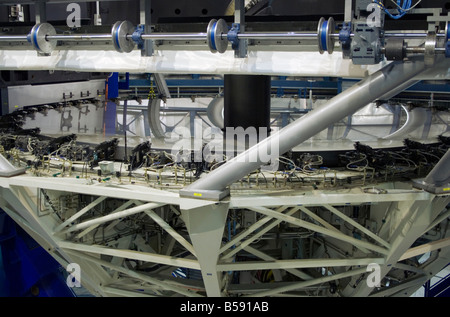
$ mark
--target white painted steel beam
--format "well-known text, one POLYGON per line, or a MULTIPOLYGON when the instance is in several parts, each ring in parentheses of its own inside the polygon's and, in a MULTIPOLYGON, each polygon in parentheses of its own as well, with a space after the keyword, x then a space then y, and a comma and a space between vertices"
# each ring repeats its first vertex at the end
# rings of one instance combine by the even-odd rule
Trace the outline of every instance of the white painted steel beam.
POLYGON ((268 216, 271 216, 280 220, 317 232, 337 239, 343 241, 347 242, 353 245, 374 251, 384 255, 388 255, 389 250, 364 241, 353 238, 342 233, 339 233, 333 230, 330 230, 320 226, 316 225, 310 223, 294 217, 278 213, 270 209, 262 207, 250 207, 250 209, 268 216))
POLYGON ((366 268, 362 268, 360 269, 350 270, 346 272, 314 279, 312 280, 300 282, 295 284, 277 288, 261 292, 255 293, 244 297, 258 297, 271 296, 282 293, 292 291, 303 288, 315 285, 329 282, 349 277, 356 276, 366 273, 366 268))
POLYGON ((68 253, 71 253, 86 260, 97 264, 111 269, 115 271, 120 272, 129 276, 146 282, 161 287, 161 289, 172 291, 190 297, 203 297, 198 294, 183 287, 171 284, 134 271, 127 269, 123 267, 112 264, 110 262, 104 261, 82 252, 72 250, 68 250, 68 253))
POLYGON ((385 258, 371 258, 349 259, 333 259, 326 258, 322 259, 307 259, 289 260, 259 261, 251 261, 228 263, 219 263, 217 267, 219 271, 236 271, 259 270, 284 269, 300 269, 311 268, 334 267, 357 266, 366 266, 372 263, 381 265, 385 263, 385 258))
MULTIPOLYGON (((252 247, 248 246, 244 248, 244 250, 266 261, 273 262, 278 260, 274 258, 252 247)), ((284 268, 287 272, 304 280, 309 280, 313 279, 310 275, 297 269, 284 268)))
MULTIPOLYGON (((76 239, 80 239, 81 238, 96 228, 100 225, 100 223, 98 224, 94 224, 90 226, 81 232, 76 236, 76 239)), ((123 204, 111 213, 112 214, 119 212, 131 206, 134 202, 135 201, 128 201, 123 204)), ((61 232, 64 233, 66 233, 66 231, 61 232)), ((68 230, 72 229, 73 228, 69 228, 68 230)))
POLYGON ((105 200, 108 197, 100 196, 88 205, 87 206, 83 208, 68 219, 54 229, 54 233, 56 233, 60 231, 68 225, 82 216, 88 212, 93 208, 105 200))
POLYGON ((197 260, 188 259, 156 254, 152 253, 147 253, 129 250, 123 250, 117 249, 101 246, 91 245, 87 245, 76 243, 62 241, 59 243, 59 247, 65 250, 73 250, 92 253, 137 260, 146 262, 157 263, 170 266, 178 267, 182 267, 194 269, 199 270, 200 266, 197 260))
POLYGON ((225 225, 229 207, 227 203, 220 203, 192 208, 191 199, 186 199, 184 203, 180 206, 183 219, 185 223, 197 257, 206 291, 209 297, 222 297, 223 280, 217 269, 217 265, 219 258, 219 252, 224 232, 225 225))
POLYGON ((445 248, 450 246, 450 238, 447 238, 436 241, 433 241, 410 249, 405 252, 400 258, 399 261, 401 261, 430 252, 440 249, 445 248))
POLYGON ((179 243, 185 248, 193 255, 196 256, 195 250, 194 249, 191 243, 190 243, 183 237, 177 232, 166 222, 153 211, 150 211, 152 210, 144 212, 153 220, 163 229, 179 243))
MULTIPOLYGON (((118 219, 123 218, 139 213, 145 212, 145 211, 164 206, 164 204, 154 203, 148 203, 143 205, 134 207, 126 210, 120 211, 104 216, 89 220, 83 222, 69 227, 67 230, 60 232, 63 233, 67 233, 87 228, 91 226, 100 224, 112 221, 118 219)), ((66 226, 74 220, 71 218, 59 226, 55 230, 56 233, 62 228, 66 226)), ((99 197, 105 199, 108 197, 99 197)))
MULTIPOLYGON (((221 253, 222 253, 230 248, 239 244, 241 240, 248 236, 253 232, 257 230, 264 225, 269 222, 274 218, 270 217, 264 217, 251 225, 246 229, 238 234, 232 237, 232 239, 221 247, 219 251, 221 253)), ((282 212, 289 207, 283 206, 279 208, 278 207, 277 212, 282 212)))
POLYGON ((390 244, 381 238, 371 231, 355 221, 331 205, 326 204, 322 206, 324 207, 336 215, 343 220, 347 222, 357 229, 359 230, 382 245, 389 249, 390 248, 390 244))
MULTIPOLYGON (((248 246, 264 234, 268 232, 282 222, 281 220, 277 219, 268 225, 264 228, 260 230, 249 238, 241 243, 237 244, 234 248, 222 256, 221 259, 223 261, 230 258, 240 251, 248 246)), ((268 217, 261 219, 258 223, 258 228, 263 224, 273 219, 273 218, 268 217)), ((295 214, 299 209, 298 207, 294 207, 285 214, 291 216, 295 214)), ((252 231, 255 230, 255 225, 252 229, 252 231)), ((278 212, 282 211, 275 211, 278 212)), ((278 209, 281 210, 283 209, 278 209)))
POLYGON ((429 200, 431 195, 430 193, 419 190, 403 191, 388 190, 386 194, 370 194, 366 193, 361 189, 353 189, 355 190, 337 191, 314 191, 314 193, 307 193, 299 195, 264 196, 259 196, 256 200, 254 196, 234 195, 230 197, 230 208, 234 209, 251 207, 256 206, 268 207, 268 208, 287 205, 288 206, 295 206, 299 205, 306 206, 316 206, 325 202, 332 205, 365 204, 369 202, 372 203, 389 202, 419 200, 429 200))

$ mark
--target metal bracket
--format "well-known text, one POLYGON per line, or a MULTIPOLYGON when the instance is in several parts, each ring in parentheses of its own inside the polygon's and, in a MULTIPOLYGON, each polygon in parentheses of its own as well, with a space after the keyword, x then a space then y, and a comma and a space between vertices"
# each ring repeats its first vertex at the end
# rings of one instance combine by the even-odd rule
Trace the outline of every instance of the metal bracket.
POLYGON ((230 191, 228 188, 224 190, 198 190, 192 191, 183 189, 179 191, 180 197, 181 197, 198 199, 216 201, 220 201, 230 195, 230 191))
POLYGON ((138 49, 142 50, 143 48, 144 50, 145 42, 142 38, 142 34, 144 34, 145 30, 145 25, 141 25, 143 24, 139 25, 138 25, 132 35, 132 39, 137 45, 138 49))
POLYGON ((227 35, 228 42, 229 41, 232 45, 232 49, 236 51, 239 50, 240 41, 238 37, 238 33, 239 34, 241 30, 241 26, 240 23, 233 23, 231 28, 227 35))

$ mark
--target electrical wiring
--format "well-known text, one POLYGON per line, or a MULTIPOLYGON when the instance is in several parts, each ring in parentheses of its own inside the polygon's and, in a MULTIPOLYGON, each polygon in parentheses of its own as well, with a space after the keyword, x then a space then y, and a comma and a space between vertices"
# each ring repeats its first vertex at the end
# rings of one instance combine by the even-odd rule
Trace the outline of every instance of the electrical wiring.
POLYGON ((394 19, 400 19, 417 6, 423 0, 420 0, 413 5, 411 0, 402 0, 404 1, 398 0, 395 2, 394 0, 390 0, 396 7, 398 14, 392 14, 385 6, 381 1, 376 0, 372 1, 379 6, 388 16, 394 19))

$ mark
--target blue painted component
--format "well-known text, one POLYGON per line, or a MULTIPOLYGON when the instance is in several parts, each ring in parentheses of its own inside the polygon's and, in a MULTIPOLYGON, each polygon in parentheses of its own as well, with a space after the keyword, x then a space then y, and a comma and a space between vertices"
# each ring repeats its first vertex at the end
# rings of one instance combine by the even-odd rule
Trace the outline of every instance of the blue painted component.
POLYGON ((429 280, 424 286, 425 290, 424 298, 425 297, 450 297, 450 275, 448 275, 436 283, 432 285, 431 284, 429 280))
POLYGON ((344 21, 343 26, 339 33, 339 40, 343 46, 349 46, 351 42, 351 22, 345 22, 344 21))
POLYGON ((217 51, 217 47, 215 41, 215 34, 217 23, 218 22, 215 22, 212 27, 211 29, 210 36, 210 41, 212 46, 212 50, 215 51, 217 51))
POLYGON ((38 50, 40 51, 40 48, 38 44, 37 37, 37 33, 39 29, 42 26, 38 26, 35 31, 32 35, 33 37, 32 39, 33 43, 38 50))
POLYGON ((109 101, 108 101, 106 105, 106 107, 104 117, 104 131, 106 136, 111 136, 116 134, 117 105, 115 102, 109 101))
MULTIPOLYGON (((445 49, 445 54, 446 58, 450 58, 450 39, 449 39, 446 44, 445 49)), ((449 28, 450 30, 450 27, 449 28)))
POLYGON ((145 42, 142 38, 142 34, 144 34, 145 30, 145 25, 141 24, 142 25, 138 25, 132 35, 132 40, 137 44, 138 48, 142 50, 144 48, 145 42))
POLYGON ((446 31, 447 29, 446 40, 446 41, 450 41, 450 22, 447 22, 446 31))
POLYGON ((238 50, 239 48, 240 41, 238 38, 238 34, 240 33, 241 27, 239 23, 233 23, 231 28, 227 35, 227 38, 230 43, 232 43, 232 46, 233 50, 238 50))
POLYGON ((327 43, 327 31, 328 21, 325 20, 322 25, 321 27, 320 34, 321 46, 324 51, 326 51, 328 50, 327 43))
POLYGON ((119 97, 119 73, 111 73, 110 77, 107 79, 106 86, 107 96, 108 100, 106 106, 104 117, 104 129, 105 135, 110 136, 116 134, 116 121, 117 107, 116 102, 110 101, 119 97))
POLYGON ((131 74, 127 73, 125 75, 125 81, 119 81, 118 85, 118 89, 128 90, 130 86, 130 75, 131 74))
POLYGON ((108 96, 107 94, 108 99, 115 99, 119 97, 119 73, 112 73, 108 79, 107 80, 107 86, 108 96))
POLYGON ((67 286, 63 268, 41 247, 3 211, 0 211, 0 296, 5 297, 74 297, 75 295, 71 289, 67 286))

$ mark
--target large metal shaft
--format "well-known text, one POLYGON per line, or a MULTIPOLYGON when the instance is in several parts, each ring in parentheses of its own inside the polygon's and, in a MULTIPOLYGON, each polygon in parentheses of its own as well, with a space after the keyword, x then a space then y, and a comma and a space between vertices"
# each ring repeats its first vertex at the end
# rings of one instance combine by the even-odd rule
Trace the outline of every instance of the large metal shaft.
MULTIPOLYGON (((259 33, 241 33, 237 34, 237 38, 241 40, 247 39, 254 40, 298 40, 317 39, 317 33, 309 32, 289 32, 285 33, 271 32, 263 32, 259 33)), ((175 40, 204 41, 207 37, 207 33, 152 33, 148 34, 142 34, 140 39, 147 40, 175 40)), ((96 41, 111 40, 112 38, 111 34, 60 34, 56 35, 47 35, 46 40, 76 41, 96 41)), ((421 38, 425 39, 427 37, 427 33, 391 33, 387 32, 384 38, 397 38, 414 39, 421 38)), ((0 35, 0 42, 23 42, 27 41, 27 35, 0 35)), ((330 36, 338 40, 339 34, 335 33, 330 36)), ((445 37, 445 34, 439 33, 438 32, 437 37, 445 37)), ((128 40, 132 40, 132 34, 126 35, 128 40)), ((352 33, 349 37, 355 37, 352 33)), ((225 38, 227 34, 221 35, 225 38)))
POLYGON ((426 66, 422 58, 406 62, 394 62, 381 69, 330 100, 324 105, 310 112, 278 132, 230 160, 225 164, 179 192, 181 196, 194 198, 221 199, 228 194, 228 186, 257 170, 263 165, 269 162, 263 159, 263 155, 266 159, 268 155, 274 153, 274 149, 281 155, 327 128, 332 124, 354 113, 363 107, 384 95, 394 93, 397 87, 404 88, 402 84, 410 80, 425 70, 426 66))

